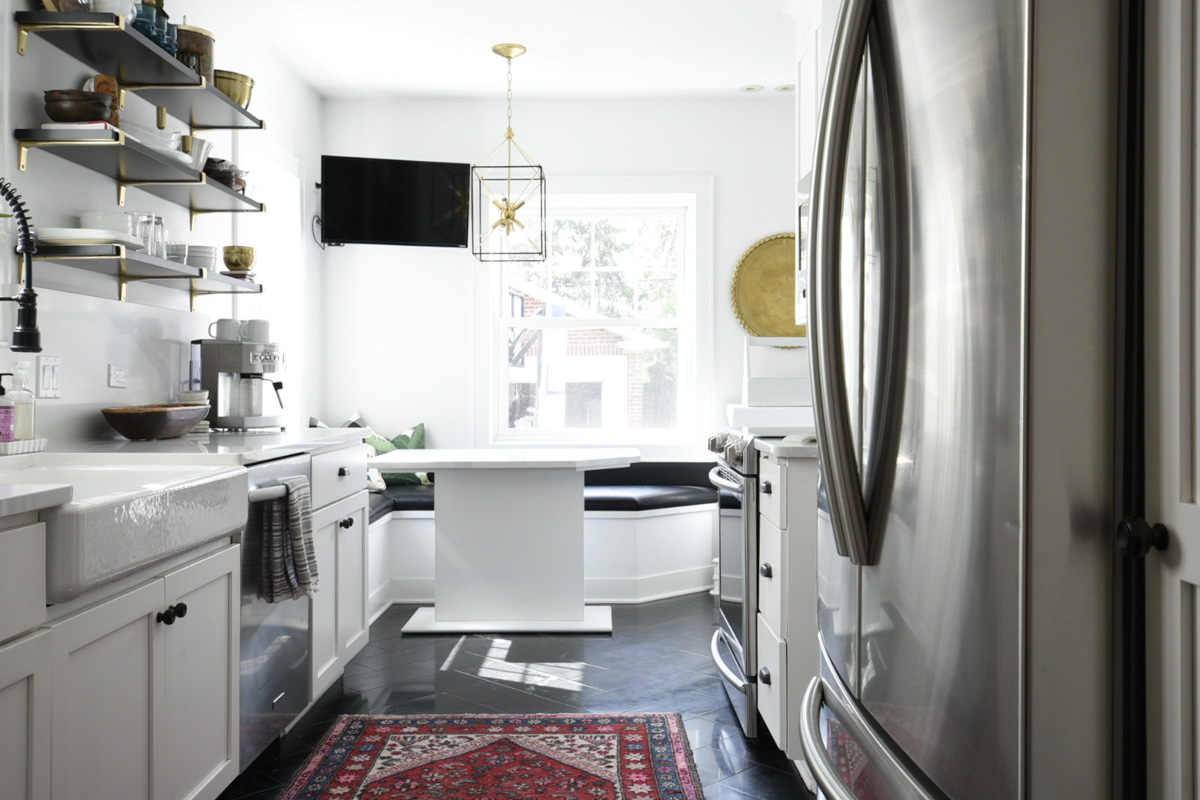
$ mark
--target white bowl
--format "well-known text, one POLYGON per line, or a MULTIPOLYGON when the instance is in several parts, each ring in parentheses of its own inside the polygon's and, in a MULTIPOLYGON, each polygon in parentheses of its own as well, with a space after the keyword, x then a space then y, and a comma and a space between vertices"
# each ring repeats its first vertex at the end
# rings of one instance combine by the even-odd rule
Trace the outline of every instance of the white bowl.
POLYGON ((179 402, 185 404, 205 404, 208 402, 209 390, 186 390, 177 392, 179 402))
POLYGON ((128 212, 98 211, 89 211, 80 215, 81 227, 86 228, 114 231, 131 235, 136 235, 136 216, 128 212))
POLYGON ((187 265, 202 269, 210 270, 216 265, 216 255, 207 256, 199 253, 193 253, 190 248, 185 261, 187 265))

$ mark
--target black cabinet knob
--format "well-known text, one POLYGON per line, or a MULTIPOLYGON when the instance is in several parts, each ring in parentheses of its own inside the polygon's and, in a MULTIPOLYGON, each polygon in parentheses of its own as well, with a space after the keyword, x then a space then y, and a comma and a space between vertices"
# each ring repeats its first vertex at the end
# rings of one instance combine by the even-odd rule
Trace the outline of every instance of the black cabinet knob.
POLYGON ((773 569, 771 564, 765 562, 759 566, 759 575, 764 578, 773 578, 773 569))
POLYGON ((767 667, 762 667, 759 672, 758 675, 759 682, 765 685, 771 685, 771 675, 767 667))
POLYGON ((338 477, 346 477, 350 475, 352 470, 348 467, 343 466, 338 468, 338 477))
POLYGON ((764 494, 771 494, 773 490, 771 482, 763 480, 761 487, 761 492, 764 494))
POLYGON ((185 617, 188 611, 187 605, 181 602, 169 607, 164 611, 157 613, 156 620, 161 623, 167 625, 172 625, 178 619, 185 617))
POLYGON ((354 517, 347 517, 339 522, 339 526, 344 529, 348 529, 354 525, 354 517))

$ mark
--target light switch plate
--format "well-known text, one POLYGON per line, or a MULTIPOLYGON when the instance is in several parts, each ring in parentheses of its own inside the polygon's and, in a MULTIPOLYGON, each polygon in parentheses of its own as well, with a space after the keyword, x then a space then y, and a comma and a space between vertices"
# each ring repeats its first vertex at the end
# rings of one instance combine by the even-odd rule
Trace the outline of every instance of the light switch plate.
POLYGON ((61 357, 37 356, 37 398, 61 398, 61 375, 62 361, 61 357))

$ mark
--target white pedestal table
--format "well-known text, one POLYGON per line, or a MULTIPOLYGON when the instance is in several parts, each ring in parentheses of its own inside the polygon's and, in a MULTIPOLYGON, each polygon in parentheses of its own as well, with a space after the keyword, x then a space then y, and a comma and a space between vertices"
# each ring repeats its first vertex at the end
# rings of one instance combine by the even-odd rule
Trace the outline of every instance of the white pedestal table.
POLYGON ((641 459, 637 449, 589 448, 565 449, 454 449, 398 450, 373 458, 370 466, 385 472, 435 472, 435 606, 418 609, 402 630, 410 633, 465 632, 612 632, 611 607, 584 605, 584 470, 628 466, 641 459))

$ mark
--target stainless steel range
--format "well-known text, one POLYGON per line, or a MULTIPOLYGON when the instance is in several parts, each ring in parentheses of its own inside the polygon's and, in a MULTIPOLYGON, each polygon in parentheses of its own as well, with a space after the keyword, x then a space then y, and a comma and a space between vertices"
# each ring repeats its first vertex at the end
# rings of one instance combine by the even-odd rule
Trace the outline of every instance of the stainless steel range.
POLYGON ((711 652, 739 721, 748 739, 757 737, 757 657, 754 622, 757 609, 758 509, 757 453, 753 445, 754 435, 735 429, 728 429, 709 438, 708 449, 716 455, 717 464, 709 473, 709 481, 720 490, 718 621, 711 643, 711 652))

